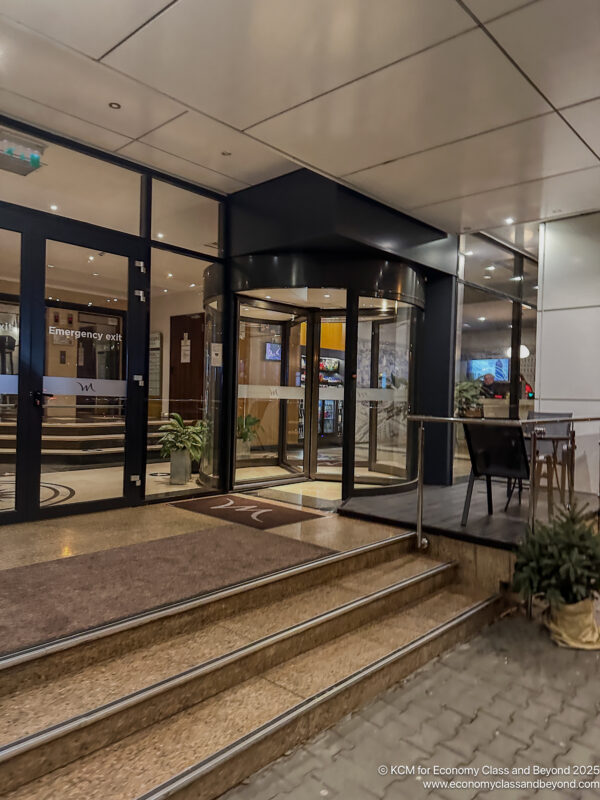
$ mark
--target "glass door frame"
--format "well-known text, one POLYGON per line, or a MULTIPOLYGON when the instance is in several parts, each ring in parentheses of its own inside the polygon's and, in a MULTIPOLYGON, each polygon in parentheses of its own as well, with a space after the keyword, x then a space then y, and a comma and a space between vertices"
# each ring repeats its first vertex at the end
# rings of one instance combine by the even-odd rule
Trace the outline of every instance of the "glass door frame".
MULTIPOLYGON (((289 342, 289 327, 303 321, 307 324, 305 402, 305 443, 312 441, 312 414, 306 414, 313 391, 312 367, 309 370, 309 354, 313 349, 313 327, 311 323, 312 309, 269 301, 237 293, 235 297, 235 357, 234 364, 235 386, 233 397, 233 432, 236 428, 239 391, 239 331, 242 320, 242 305, 262 310, 294 315, 294 320, 280 320, 253 318, 249 321, 282 325, 282 353, 280 379, 280 386, 286 386, 289 364, 288 346, 289 342)), ((291 471, 289 476, 264 480, 236 481, 237 437, 233 434, 230 485, 235 489, 249 489, 255 487, 303 481, 308 480, 308 464, 309 448, 305 444, 303 458, 303 470, 296 472, 291 471)), ((285 462, 287 419, 287 401, 280 398, 278 446, 277 458, 281 463, 285 462)))
POLYGON ((64 515, 142 504, 145 483, 149 309, 150 279, 150 251, 145 239, 15 205, 1 201, 0 206, 0 227, 21 234, 20 333, 18 407, 17 424, 15 510, 0 512, 0 524, 56 517, 64 515), (46 347, 46 244, 48 240, 108 253, 128 258, 128 308, 125 353, 127 392, 125 423, 123 495, 116 498, 68 503, 44 507, 40 503, 43 384, 46 347))

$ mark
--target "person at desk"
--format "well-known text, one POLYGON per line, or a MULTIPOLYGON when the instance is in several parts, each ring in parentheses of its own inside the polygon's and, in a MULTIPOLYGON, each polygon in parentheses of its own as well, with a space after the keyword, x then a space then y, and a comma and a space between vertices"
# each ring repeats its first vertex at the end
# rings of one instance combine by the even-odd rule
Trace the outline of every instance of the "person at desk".
POLYGON ((495 397, 496 393, 496 385, 495 379, 493 374, 488 373, 483 376, 483 379, 481 385, 480 392, 484 397, 491 398, 495 397))

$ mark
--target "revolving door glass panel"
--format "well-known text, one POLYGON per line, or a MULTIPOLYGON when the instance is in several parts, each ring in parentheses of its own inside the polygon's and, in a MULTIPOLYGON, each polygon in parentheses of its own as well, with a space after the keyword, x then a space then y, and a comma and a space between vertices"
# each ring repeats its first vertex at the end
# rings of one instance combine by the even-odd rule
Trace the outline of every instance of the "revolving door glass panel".
POLYGON ((359 314, 357 348, 357 374, 354 473, 355 489, 398 484, 411 479, 411 466, 409 460, 409 433, 407 421, 413 384, 412 338, 416 311, 413 306, 398 301, 376 298, 360 297, 359 302, 359 314))
POLYGON ((235 448, 235 484, 278 480, 302 475, 304 471, 304 417, 306 406, 306 384, 302 367, 306 354, 306 347, 302 345, 302 337, 306 338, 306 321, 294 313, 261 304, 254 304, 250 299, 240 299, 239 304, 236 431, 235 448))
POLYGON ((322 316, 320 322, 318 380, 318 406, 316 412, 316 477, 320 479, 341 480, 342 472, 344 396, 346 320, 345 314, 338 314, 334 316, 322 316))

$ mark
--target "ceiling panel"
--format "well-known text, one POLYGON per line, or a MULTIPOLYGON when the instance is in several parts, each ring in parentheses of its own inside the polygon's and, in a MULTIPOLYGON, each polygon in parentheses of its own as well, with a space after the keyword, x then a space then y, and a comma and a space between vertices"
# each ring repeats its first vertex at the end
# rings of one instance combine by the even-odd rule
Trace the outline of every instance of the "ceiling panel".
POLYGON ((351 175, 349 179, 353 185, 374 195, 383 201, 404 208, 410 208, 554 174, 597 165, 596 158, 557 114, 551 114, 428 151, 351 175))
POLYGON ((543 219, 590 211, 600 207, 600 167, 588 169, 503 188, 442 203, 425 206, 413 212, 416 217, 449 231, 481 230, 501 226, 509 216, 517 222, 543 219))
POLYGON ((126 36, 132 32, 167 4, 169 0, 94 0, 94 2, 81 2, 81 0, 25 0, 0 0, 0 13, 45 35, 96 58, 101 56, 126 36))
POLYGON ((561 112, 568 121, 594 150, 600 155, 600 99, 596 99, 564 110, 561 112))
POLYGON ((376 4, 369 0, 256 0, 181 0, 108 56, 107 63, 189 104, 195 108, 241 129, 341 84, 474 26, 473 20, 456 3, 445 0, 377 0, 376 4))
POLYGON ((201 186, 225 193, 230 193, 246 187, 246 184, 215 172, 204 167, 155 148, 141 142, 131 142, 119 151, 120 155, 150 166, 158 170, 195 183, 201 186))
POLYGON ((172 118, 185 109, 181 105, 84 56, 78 54, 20 26, 8 23, 3 17, 0 21, 0 88, 4 88, 85 120, 131 137, 137 137, 172 118), (121 103, 121 109, 115 111, 108 106, 111 101, 121 103))
POLYGON ((598 96, 600 83, 600 2, 593 0, 542 0, 488 25, 490 31, 533 81, 557 107, 578 103, 598 96))
POLYGON ((296 164, 278 155, 266 146, 223 124, 193 112, 189 112, 144 137, 142 141, 249 184, 257 183, 298 168, 296 164))
POLYGON ((533 0, 464 0, 465 4, 477 17, 482 22, 486 22, 490 20, 512 11, 532 1, 533 0))
POLYGON ((252 128, 254 135, 332 174, 341 175, 529 117, 549 111, 549 107, 482 31, 475 30, 421 53, 252 128))
POLYGON ((90 144, 109 150, 114 150, 131 140, 124 136, 86 122, 69 115, 5 90, 0 89, 0 106, 3 114, 38 126, 50 131, 90 144))

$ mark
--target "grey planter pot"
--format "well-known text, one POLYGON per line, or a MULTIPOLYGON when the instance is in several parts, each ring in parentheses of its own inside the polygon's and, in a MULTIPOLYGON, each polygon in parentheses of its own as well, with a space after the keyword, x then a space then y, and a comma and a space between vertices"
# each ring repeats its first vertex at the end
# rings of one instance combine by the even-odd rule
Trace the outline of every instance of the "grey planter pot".
POLYGON ((236 455, 239 460, 245 459, 249 459, 251 455, 251 442, 242 440, 238 438, 236 444, 236 455))
POLYGON ((191 478, 191 458, 188 450, 177 450, 171 452, 170 463, 170 484, 183 485, 188 483, 191 478))

